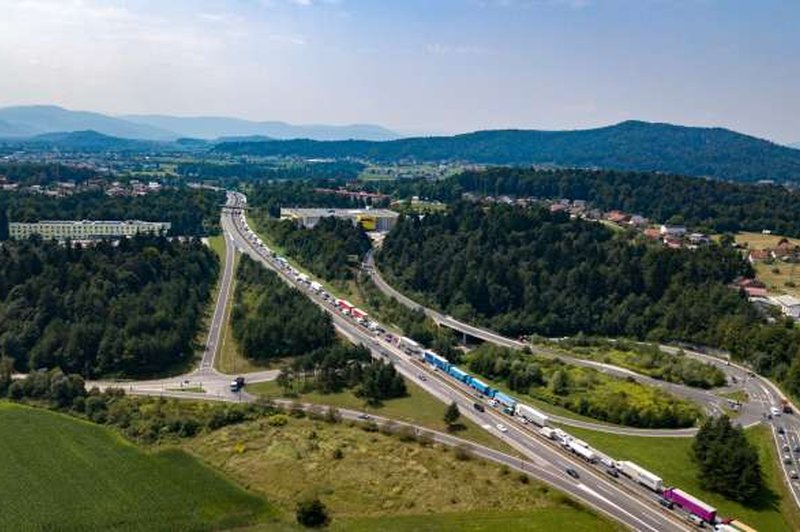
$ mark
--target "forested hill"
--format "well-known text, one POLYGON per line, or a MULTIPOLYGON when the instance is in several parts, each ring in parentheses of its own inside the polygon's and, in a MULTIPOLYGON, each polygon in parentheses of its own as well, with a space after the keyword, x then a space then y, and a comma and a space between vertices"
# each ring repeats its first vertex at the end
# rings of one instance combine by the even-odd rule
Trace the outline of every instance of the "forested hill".
POLYGON ((429 214, 422 218, 404 216, 386 238, 377 258, 380 269, 397 287, 458 318, 486 325, 510 336, 536 333, 548 336, 561 336, 581 333, 655 340, 682 340, 729 349, 735 357, 749 360, 758 371, 781 379, 793 393, 800 393, 800 331, 779 319, 774 325, 765 322, 742 294, 726 286, 737 276, 753 274, 751 268, 733 249, 716 245, 694 250, 673 250, 653 245, 637 244, 598 223, 570 219, 565 213, 552 214, 545 209, 453 203, 447 213, 429 214))
POLYGON ((225 143, 218 145, 215 150, 236 154, 338 158, 351 157, 383 161, 415 160, 420 161, 441 161, 454 160, 488 164, 547 165, 664 172, 739 181, 771 180, 800 182, 800 151, 726 129, 688 127, 666 124, 630 121, 611 126, 586 130, 564 131, 508 130, 483 131, 448 137, 412 138, 384 142, 350 141, 322 142, 307 140, 225 143))

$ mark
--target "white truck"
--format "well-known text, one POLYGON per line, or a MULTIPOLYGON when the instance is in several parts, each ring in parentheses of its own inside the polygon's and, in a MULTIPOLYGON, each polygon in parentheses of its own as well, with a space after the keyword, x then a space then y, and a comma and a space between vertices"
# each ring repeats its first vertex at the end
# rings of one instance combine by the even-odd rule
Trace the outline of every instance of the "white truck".
POLYGON ((549 427, 542 427, 539 431, 540 434, 547 438, 553 440, 556 436, 556 430, 549 427))
POLYGON ((663 489, 663 481, 660 477, 630 461, 618 461, 616 464, 617 469, 626 476, 652 490, 660 493, 663 489))
POLYGON ((569 450, 588 461, 589 462, 594 463, 596 460, 596 455, 592 449, 583 445, 579 441, 573 440, 568 442, 567 446, 569 450))
POLYGON ((547 427, 549 419, 547 415, 529 406, 519 403, 517 403, 515 410, 516 415, 525 419, 530 422, 542 427, 547 427))

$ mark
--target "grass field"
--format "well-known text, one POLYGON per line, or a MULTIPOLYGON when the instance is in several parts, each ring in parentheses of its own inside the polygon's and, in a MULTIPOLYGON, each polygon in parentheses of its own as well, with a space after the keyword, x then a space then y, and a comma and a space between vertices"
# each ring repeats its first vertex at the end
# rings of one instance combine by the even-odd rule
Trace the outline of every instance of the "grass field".
POLYGON ((677 486, 715 506, 721 515, 737 518, 762 532, 773 531, 800 530, 800 512, 793 503, 780 471, 776 451, 767 427, 755 427, 747 430, 748 438, 757 445, 767 487, 753 506, 747 507, 716 494, 699 489, 697 478, 697 469, 690 456, 691 438, 656 438, 623 436, 568 427, 569 432, 619 460, 631 460, 661 476, 666 484, 677 486))
POLYGON ((335 425, 304 419, 290 419, 286 426, 272 427, 267 420, 225 428, 189 442, 187 449, 251 490, 264 496, 282 508, 293 509, 298 500, 308 496, 318 496, 330 510, 334 530, 553 530, 556 522, 569 523, 571 530, 614 530, 613 524, 587 511, 565 496, 531 479, 523 483, 517 474, 502 470, 499 466, 478 460, 458 460, 452 450, 440 445, 425 446, 342 424, 335 425), (539 528, 526 528, 537 522, 539 528), (332 458, 336 452, 342 453, 339 458, 332 458))
POLYGON ((232 484, 180 449, 149 454, 144 453, 105 428, 48 411, 0 402, 0 439, 3 443, 0 458, 0 511, 3 530, 199 530, 229 528, 276 518, 276 510, 257 497, 232 484))
MULTIPOLYGON (((328 394, 314 392, 300 395, 296 400, 310 403, 364 411, 440 431, 447 430, 442 418, 447 405, 429 395, 415 384, 405 380, 409 394, 407 397, 388 400, 378 407, 370 406, 350 391, 328 394)), ((518 454, 514 449, 503 443, 480 427, 462 416, 460 421, 465 428, 455 434, 458 436, 510 454, 518 454)), ((280 387, 273 381, 248 385, 248 392, 257 394, 270 398, 280 398, 284 396, 280 387)))

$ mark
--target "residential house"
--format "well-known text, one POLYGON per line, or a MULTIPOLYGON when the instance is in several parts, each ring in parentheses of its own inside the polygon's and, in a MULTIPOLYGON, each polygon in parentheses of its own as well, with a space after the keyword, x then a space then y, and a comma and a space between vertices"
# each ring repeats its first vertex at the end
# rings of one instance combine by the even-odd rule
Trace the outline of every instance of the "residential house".
POLYGON ((782 295, 771 298, 779 306, 782 313, 787 316, 796 319, 800 316, 800 299, 790 295, 782 295))
POLYGON ((660 228, 661 235, 665 236, 676 237, 683 237, 687 232, 687 227, 680 225, 675 225, 663 224, 660 228))

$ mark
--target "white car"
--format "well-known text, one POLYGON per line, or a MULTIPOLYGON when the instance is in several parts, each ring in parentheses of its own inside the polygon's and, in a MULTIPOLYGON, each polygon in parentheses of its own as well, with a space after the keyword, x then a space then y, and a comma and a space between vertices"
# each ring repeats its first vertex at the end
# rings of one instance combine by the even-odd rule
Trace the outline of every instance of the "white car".
POLYGON ((777 407, 773 407, 775 406, 771 407, 770 412, 772 416, 780 416, 781 414, 781 410, 777 407))
POLYGON ((500 423, 501 424, 497 424, 496 427, 499 431, 504 433, 508 431, 508 429, 504 424, 500 423))

